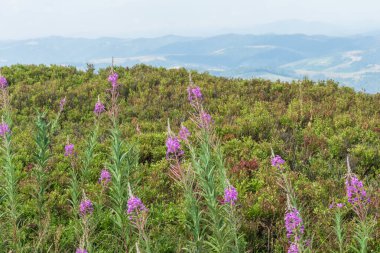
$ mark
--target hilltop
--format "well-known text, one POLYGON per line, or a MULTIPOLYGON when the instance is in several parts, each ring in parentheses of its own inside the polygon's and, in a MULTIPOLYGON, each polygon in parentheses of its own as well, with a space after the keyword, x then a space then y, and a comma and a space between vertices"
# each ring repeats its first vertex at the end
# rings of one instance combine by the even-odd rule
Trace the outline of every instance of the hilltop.
MULTIPOLYGON (((192 80, 202 89, 204 106, 212 117, 212 124, 225 156, 225 166, 232 183, 239 191, 238 214, 241 228, 248 250, 255 252, 282 252, 288 244, 283 227, 283 219, 286 202, 281 189, 276 182, 276 171, 270 166, 271 149, 286 160, 288 175, 294 186, 309 233, 313 235, 313 243, 320 252, 325 252, 332 248, 331 231, 322 228, 331 226, 329 205, 332 201, 345 199, 344 181, 346 170, 346 156, 350 156, 352 169, 365 183, 369 189, 379 189, 380 155, 380 94, 368 94, 346 87, 340 87, 335 81, 315 82, 308 80, 287 82, 251 79, 216 77, 209 74, 192 71, 192 80)), ((75 145, 77 157, 83 157, 94 122, 94 104, 100 99, 108 110, 110 105, 108 76, 111 68, 99 69, 97 74, 92 67, 84 71, 73 67, 34 65, 14 65, 1 68, 1 74, 8 78, 12 112, 12 143, 15 156, 17 173, 20 177, 19 187, 23 226, 25 235, 24 242, 29 248, 34 246, 37 203, 31 192, 37 185, 34 177, 36 118, 38 111, 46 111, 46 119, 53 119, 62 98, 66 96, 66 103, 49 149, 53 155, 45 172, 50 182, 46 190, 46 206, 51 218, 49 228, 46 232, 46 248, 50 245, 73 251, 77 243, 69 199, 70 176, 70 164, 64 154, 64 147, 68 140, 75 145), (60 232, 57 245, 55 241, 58 228, 60 232)), ((144 65, 137 65, 131 68, 119 67, 113 68, 119 75, 119 122, 120 136, 130 150, 139 152, 137 168, 130 176, 135 192, 144 202, 149 209, 149 220, 148 229, 155 252, 178 252, 187 240, 183 193, 170 176, 165 144, 168 119, 173 131, 177 132, 181 123, 188 127, 192 134, 198 128, 191 119, 191 107, 188 100, 189 71, 183 68, 175 69, 156 68, 144 65)), ((83 185, 88 198, 108 206, 110 200, 105 200, 98 182, 99 174, 109 159, 110 129, 113 125, 105 114, 99 118, 100 124, 96 156, 83 185)), ((109 234, 112 230, 111 215, 107 210, 97 216, 94 244, 98 252, 108 252, 116 245, 109 234)), ((353 228, 352 211, 346 218, 348 225, 353 228)), ((374 238, 379 238, 378 224, 374 231, 374 238)), ((376 251, 376 241, 370 241, 370 246, 376 251)), ((378 202, 372 201, 374 211, 378 202)))

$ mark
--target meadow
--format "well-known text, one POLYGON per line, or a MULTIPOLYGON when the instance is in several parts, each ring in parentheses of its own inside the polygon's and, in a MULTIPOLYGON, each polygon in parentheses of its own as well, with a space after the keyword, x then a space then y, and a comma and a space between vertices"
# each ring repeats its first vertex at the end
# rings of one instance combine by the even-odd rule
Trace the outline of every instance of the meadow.
POLYGON ((261 252, 380 252, 379 204, 380 200, 380 94, 368 94, 340 86, 332 80, 316 82, 308 80, 286 82, 257 79, 229 79, 182 69, 168 69, 139 65, 129 68, 118 66, 97 70, 90 64, 84 72, 73 67, 34 65, 14 65, 0 68, 1 109, 2 119, 0 126, 1 149, 0 252, 261 252))

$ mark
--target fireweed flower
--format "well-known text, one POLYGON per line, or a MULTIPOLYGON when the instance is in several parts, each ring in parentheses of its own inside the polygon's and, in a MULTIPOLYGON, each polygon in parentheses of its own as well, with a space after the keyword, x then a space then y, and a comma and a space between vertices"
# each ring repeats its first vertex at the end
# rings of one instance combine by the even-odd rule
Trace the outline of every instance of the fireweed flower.
POLYGON ((344 206, 344 204, 342 203, 337 203, 336 206, 338 208, 343 208, 344 206))
POLYGON ((340 209, 344 207, 344 204, 343 203, 339 203, 335 204, 336 203, 332 203, 329 205, 329 209, 332 209, 336 207, 336 208, 340 209))
POLYGON ((115 71, 114 73, 110 74, 108 78, 108 80, 112 85, 113 89, 115 89, 116 88, 118 84, 117 83, 118 79, 118 75, 115 71))
POLYGON ((202 127, 207 128, 209 127, 212 121, 211 115, 203 111, 202 111, 200 115, 201 123, 202 123, 202 127))
POLYGON ((197 87, 189 87, 187 88, 188 96, 188 100, 191 102, 195 100, 202 100, 202 95, 200 87, 196 86, 197 87))
POLYGON ((5 89, 8 85, 8 83, 6 78, 2 76, 0 76, 0 89, 5 89))
POLYGON ((271 164, 272 166, 277 168, 277 169, 281 170, 284 169, 280 166, 283 165, 285 162, 282 158, 281 156, 277 155, 275 156, 271 159, 271 164))
POLYGON ((236 202, 238 197, 238 193, 236 189, 231 185, 229 185, 224 191, 224 203, 230 203, 231 205, 235 205, 235 201, 236 202))
POLYGON ((289 247, 287 252, 290 253, 298 253, 299 251, 298 246, 294 243, 292 243, 289 247))
POLYGON ((5 123, 4 122, 0 124, 0 136, 5 136, 7 132, 8 134, 10 131, 9 126, 5 123))
POLYGON ((101 172, 99 179, 99 183, 103 185, 103 186, 107 186, 108 184, 111 180, 111 176, 110 172, 106 169, 103 169, 101 172))
POLYGON ((62 112, 66 103, 66 97, 64 97, 64 98, 60 100, 60 109, 62 112))
POLYGON ((363 185, 363 182, 358 179, 355 175, 350 175, 346 180, 345 184, 346 186, 346 192, 348 200, 348 202, 354 205, 359 204, 364 204, 369 201, 369 199, 363 185))
POLYGON ((175 137, 168 137, 166 141, 166 145, 167 149, 166 156, 167 158, 172 154, 176 156, 180 156, 184 153, 181 149, 179 139, 175 137))
POLYGON ((79 209, 81 216, 84 216, 88 214, 91 214, 93 211, 94 210, 92 202, 88 199, 83 199, 85 200, 82 200, 80 204, 79 209))
POLYGON ((76 253, 87 253, 89 252, 85 249, 81 248, 77 248, 76 251, 76 253))
POLYGON ((186 141, 190 135, 190 133, 188 129, 184 126, 181 126, 181 128, 179 132, 179 139, 186 141))
POLYGON ((69 144, 65 145, 65 156, 70 156, 74 155, 74 144, 69 144))
POLYGON ((105 107, 104 104, 102 104, 100 100, 99 98, 94 107, 94 113, 98 116, 105 111, 105 107))
POLYGON ((300 239, 299 236, 304 233, 304 228, 302 219, 299 212, 296 208, 294 208, 291 210, 286 212, 285 217, 285 226, 287 233, 288 240, 291 236, 296 235, 295 239, 296 241, 300 239))
POLYGON ((139 212, 147 211, 147 209, 143 203, 142 202, 140 198, 133 196, 132 196, 128 199, 127 206, 127 212, 129 216, 129 219, 132 219, 132 214, 137 214, 137 216, 139 212))

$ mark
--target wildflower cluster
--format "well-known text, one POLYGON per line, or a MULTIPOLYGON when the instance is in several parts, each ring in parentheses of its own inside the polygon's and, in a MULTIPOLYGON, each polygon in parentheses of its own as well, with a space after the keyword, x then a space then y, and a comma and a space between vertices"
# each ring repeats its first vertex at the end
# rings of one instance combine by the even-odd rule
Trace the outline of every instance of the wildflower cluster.
POLYGON ((60 100, 60 111, 63 111, 64 107, 66 104, 66 97, 64 97, 64 98, 60 100))
POLYGON ((102 186, 107 187, 107 186, 110 182, 111 180, 111 176, 110 172, 106 169, 103 169, 101 172, 100 176, 98 182, 99 180, 99 182, 102 186))
POLYGON ((295 243, 291 243, 291 244, 288 249, 288 253, 299 253, 299 249, 297 244, 295 243))
POLYGON ((369 198, 367 196, 366 190, 364 189, 363 182, 358 179, 355 175, 350 175, 346 180, 345 184, 346 186, 346 192, 348 200, 348 202, 354 205, 360 204, 360 203, 364 204, 368 202, 369 202, 369 198))
POLYGON ((114 72, 110 74, 108 78, 108 80, 111 84, 114 89, 118 86, 118 74, 115 72, 114 72))
POLYGON ((131 196, 128 200, 127 205, 127 212, 129 216, 129 219, 132 220, 133 218, 133 216, 137 216, 142 212, 147 211, 147 209, 141 200, 141 199, 135 196, 131 196))
POLYGON ((240 242, 236 216, 234 214, 234 207, 238 198, 238 193, 235 187, 228 182, 224 165, 224 159, 218 143, 215 136, 211 130, 212 118, 210 114, 203 108, 203 96, 201 90, 198 86, 194 86, 190 77, 190 85, 187 89, 189 103, 193 108, 192 120, 201 130, 198 136, 198 148, 193 147, 192 143, 187 140, 191 133, 182 125, 177 137, 169 130, 168 138, 166 142, 168 158, 173 157, 171 167, 171 173, 173 177, 182 187, 184 191, 185 201, 187 210, 187 224, 192 233, 193 241, 188 243, 194 247, 189 251, 200 252, 209 250, 207 244, 213 244, 212 250, 220 251, 241 252, 240 247, 240 242), (188 147, 191 158, 191 165, 187 170, 183 168, 185 162, 182 158, 183 152, 180 144, 180 140, 184 141, 188 147), (209 235, 214 241, 203 241, 206 236, 206 229, 201 226, 205 226, 209 228, 209 235), (223 199, 221 202, 219 190, 224 188, 224 194, 223 199), (200 191, 204 199, 200 200, 197 191, 200 191), (210 220, 208 224, 203 224, 202 219, 210 220), (230 245, 227 241, 234 242, 230 245), (202 206, 207 207, 204 211, 202 206), (226 205, 220 205, 222 203, 226 205))
POLYGON ((286 193, 287 203, 287 208, 284 219, 285 225, 286 235, 289 241, 288 253, 297 253, 303 251, 300 249, 304 249, 304 246, 309 247, 308 241, 302 241, 301 238, 305 231, 303 221, 301 215, 299 211, 296 207, 296 199, 295 194, 293 190, 291 182, 288 178, 288 174, 284 169, 285 160, 280 156, 274 154, 273 149, 272 151, 271 165, 278 169, 278 183, 283 189, 286 193))
POLYGON ((182 141, 187 141, 189 136, 190 136, 190 132, 189 131, 185 126, 181 126, 181 128, 178 135, 179 135, 179 139, 184 140, 182 141))
MULTIPOLYGON (((111 98, 110 99, 111 105, 109 109, 109 112, 111 116, 111 119, 114 123, 118 116, 118 111, 119 109, 117 103, 117 99, 119 95, 118 90, 118 86, 119 86, 118 82, 118 78, 119 78, 118 74, 112 70, 112 73, 109 75, 108 80, 111 84, 112 88, 108 91, 110 91, 111 98)), ((99 107, 99 109, 104 109, 100 107, 99 107)))
POLYGON ((94 210, 92 202, 88 199, 83 199, 85 200, 82 200, 80 204, 79 209, 81 216, 85 216, 89 214, 92 214, 93 210, 94 210))
POLYGON ((64 155, 69 157, 74 155, 74 144, 68 143, 70 144, 65 145, 65 153, 64 155))
POLYGON ((0 76, 0 89, 5 89, 8 85, 8 81, 7 80, 4 76, 0 76))
POLYGON ((300 234, 301 236, 304 232, 304 227, 302 219, 299 212, 296 208, 293 208, 285 213, 285 226, 287 234, 287 238, 289 239, 293 236, 295 236, 295 240, 298 241, 300 240, 300 234))
POLYGON ((200 87, 196 86, 194 87, 188 87, 187 89, 188 95, 188 99, 190 102, 202 100, 202 95, 200 87))
POLYGON ((99 115, 105 111, 105 107, 100 100, 99 98, 94 107, 94 114, 95 112, 96 116, 101 116, 99 115))
POLYGON ((331 203, 329 206, 330 209, 336 208, 340 209, 344 207, 345 206, 344 203, 331 203))
POLYGON ((3 122, 4 123, 0 123, 0 136, 5 136, 8 132, 9 134, 10 130, 9 127, 7 123, 3 122))
POLYGON ((128 214, 137 213, 141 211, 145 211, 147 210, 145 206, 142 202, 140 198, 133 196, 131 196, 128 200, 128 207, 127 212, 128 214))
POLYGON ((236 189, 236 188, 231 185, 229 185, 224 191, 224 203, 228 203, 232 205, 236 205, 235 204, 238 198, 238 193, 236 189))
MULTIPOLYGON (((128 217, 131 222, 132 225, 138 230, 140 239, 139 242, 140 243, 144 244, 145 250, 146 252, 150 252, 150 241, 148 236, 145 231, 145 226, 147 222, 148 215, 148 210, 143 203, 140 198, 137 197, 133 195, 130 188, 129 187, 129 191, 130 197, 127 203, 127 211, 128 217)), ((138 246, 138 242, 136 245, 138 246)))
MULTIPOLYGON (((168 137, 166 141, 166 149, 167 147, 166 156, 167 160, 171 161, 170 168, 170 172, 171 172, 170 176, 175 180, 180 181, 184 179, 184 171, 182 167, 182 164, 184 152, 181 147, 181 141, 186 142, 184 143, 189 144, 188 137, 191 135, 189 130, 184 126, 182 124, 177 136, 172 132, 168 124, 168 137)), ((184 181, 183 183, 187 184, 184 181)))
POLYGON ((210 126, 212 122, 212 120, 211 115, 204 111, 201 111, 200 116, 201 121, 201 125, 199 125, 203 128, 208 129, 210 126))
POLYGON ((182 151, 181 146, 178 138, 176 137, 168 137, 166 141, 166 148, 167 146, 166 157, 168 158, 172 156, 177 157, 179 157, 184 154, 183 149, 182 151))
POLYGON ((285 160, 283 160, 281 156, 277 155, 275 155, 271 160, 271 164, 274 168, 275 167, 280 170, 284 170, 283 169, 282 165, 285 164, 285 160))
POLYGON ((348 173, 345 183, 346 189, 346 193, 348 201, 352 206, 353 211, 357 214, 362 223, 363 222, 364 222, 367 216, 368 209, 369 207, 370 199, 367 195, 363 182, 358 179, 357 176, 352 173, 348 173))

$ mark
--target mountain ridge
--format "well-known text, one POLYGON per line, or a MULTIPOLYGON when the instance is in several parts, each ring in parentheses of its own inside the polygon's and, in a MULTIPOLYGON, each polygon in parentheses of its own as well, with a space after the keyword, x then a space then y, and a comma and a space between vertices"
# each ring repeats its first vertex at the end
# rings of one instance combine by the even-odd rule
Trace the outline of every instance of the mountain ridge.
POLYGON ((307 77, 313 80, 320 80, 333 79, 347 86, 373 93, 380 92, 380 85, 376 84, 380 78, 380 36, 372 35, 329 36, 325 35, 284 34, 222 34, 217 36, 207 37, 190 37, 170 35, 153 38, 121 38, 105 37, 93 39, 85 38, 75 38, 55 36, 15 41, 0 41, 0 66, 16 64, 47 64, 72 65, 84 69, 87 63, 91 63, 97 68, 109 65, 111 57, 115 57, 115 64, 130 66, 141 63, 168 68, 183 67, 206 72, 219 76, 248 78, 255 77, 286 80, 295 80, 307 77))

